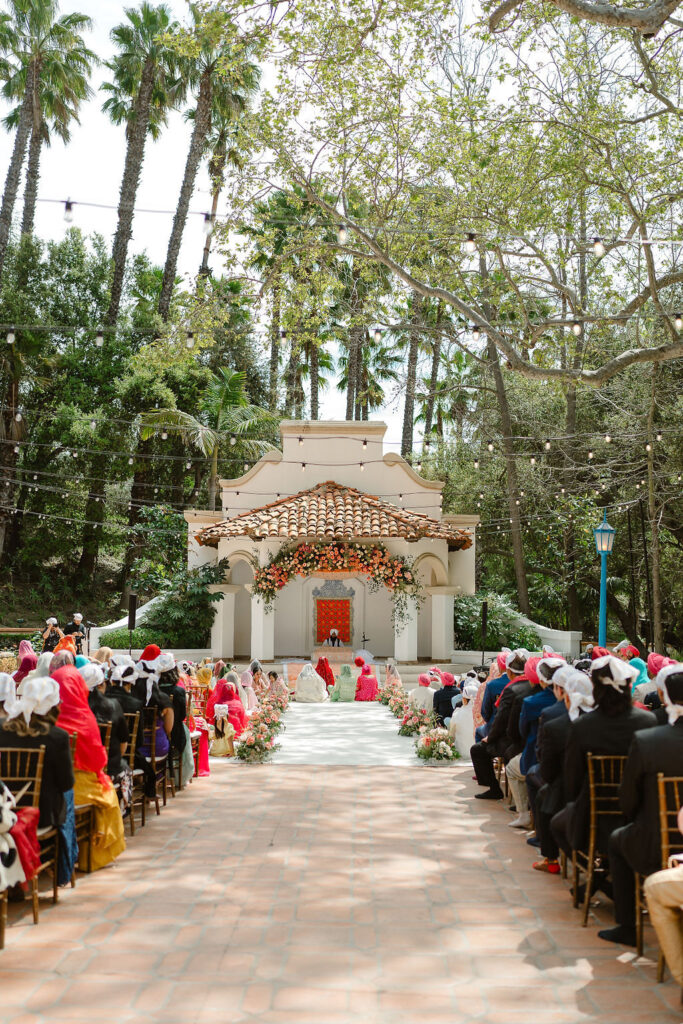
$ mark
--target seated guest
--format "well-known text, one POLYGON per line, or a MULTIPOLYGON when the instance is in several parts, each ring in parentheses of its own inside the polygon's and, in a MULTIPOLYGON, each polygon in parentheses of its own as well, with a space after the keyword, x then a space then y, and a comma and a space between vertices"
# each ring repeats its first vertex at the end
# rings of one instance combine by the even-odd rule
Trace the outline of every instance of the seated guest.
POLYGON ((270 692, 277 695, 288 696, 288 688, 281 675, 279 675, 276 671, 272 670, 268 672, 269 688, 270 692))
MULTIPOLYGON (((605 655, 591 662, 591 677, 595 707, 591 713, 578 718, 570 726, 564 765, 566 807, 552 818, 551 829, 559 847, 570 857, 573 849, 585 850, 588 838, 590 803, 587 762, 587 754, 626 756, 635 732, 655 726, 656 720, 650 712, 633 707, 631 699, 631 683, 636 671, 631 666, 611 655, 605 655)), ((617 817, 603 817, 598 820, 597 847, 603 854, 607 851, 610 832, 619 824, 617 817)))
POLYGON ((91 655, 91 659, 102 665, 110 666, 113 653, 111 648, 105 646, 100 648, 91 655))
MULTIPOLYGON (((108 755, 102 744, 98 724, 88 704, 88 692, 82 676, 73 666, 65 666, 57 670, 54 677, 59 686, 61 701, 57 725, 69 734, 76 733, 76 745, 74 757, 74 797, 76 806, 90 804, 94 805, 94 831, 90 861, 94 871, 112 862, 125 848, 123 821, 116 794, 110 778, 105 773, 108 755)), ((88 851, 84 847, 79 856, 81 870, 88 870, 88 851)))
POLYGON ((137 672, 132 658, 127 658, 127 663, 119 661, 111 667, 109 674, 109 684, 106 692, 106 696, 118 702, 124 713, 133 714, 141 711, 145 703, 131 692, 137 677, 137 672))
POLYGON ((70 650, 63 650, 52 655, 49 665, 50 676, 53 676, 53 674, 57 669, 68 666, 75 667, 75 656, 70 650))
POLYGON ((54 649, 54 655, 58 654, 63 651, 69 652, 73 656, 74 660, 77 655, 76 644, 74 637, 70 635, 64 635, 58 642, 54 649))
POLYGON ((99 665, 92 663, 80 670, 89 692, 88 703, 99 724, 112 724, 106 772, 115 782, 120 784, 123 801, 122 811, 129 806, 132 789, 132 778, 129 766, 124 756, 130 739, 129 732, 121 705, 115 700, 105 696, 106 686, 104 673, 99 665))
POLYGON ((396 663, 392 657, 387 660, 385 675, 385 686, 392 682, 396 682, 401 683, 401 678, 396 663))
MULTIPOLYGON (((542 859, 532 865, 534 869, 552 874, 560 874, 558 845, 551 832, 551 820, 566 804, 563 772, 566 746, 570 724, 582 714, 592 710, 594 705, 592 681, 585 673, 567 665, 562 665, 552 674, 552 685, 556 703, 545 710, 541 715, 537 744, 537 780, 541 785, 535 796, 533 807, 537 845, 541 851, 542 859)), ((527 773, 527 785, 529 790, 529 781, 534 779, 534 774, 527 773)))
POLYGON ((496 703, 503 690, 508 684, 510 680, 506 672, 506 664, 507 653, 501 651, 497 656, 489 671, 489 676, 482 694, 480 712, 484 724, 476 728, 475 739, 478 743, 487 735, 492 725, 497 710, 496 703))
POLYGON ((27 680, 22 697, 6 707, 7 715, 0 724, 0 749, 45 747, 39 804, 40 812, 40 828, 46 828, 61 825, 65 816, 65 795, 75 786, 68 733, 54 724, 60 699, 59 685, 52 679, 43 677, 27 680))
POLYGON ((244 709, 246 711, 248 707, 248 700, 246 692, 243 687, 238 673, 234 669, 230 669, 225 676, 225 681, 232 683, 235 687, 236 691, 244 709))
POLYGON ((365 664, 363 667, 357 682, 355 700, 361 702, 372 702, 377 700, 379 689, 377 680, 370 665, 365 664))
POLYGON ((12 676, 7 673, 2 672, 0 675, 0 720, 4 719, 9 708, 13 705, 16 700, 16 684, 12 676))
MULTIPOLYGON (((467 758, 474 741, 473 704, 479 689, 479 683, 471 680, 465 684, 462 695, 462 703, 452 711, 448 726, 449 734, 454 741, 455 746, 461 757, 467 758)), ((439 695, 439 690, 434 698, 439 695)))
POLYGON ((311 663, 306 663, 302 668, 296 680, 296 686, 295 701, 303 703, 319 703, 328 700, 328 694, 325 682, 316 672, 311 663))
POLYGON ((476 799, 502 800, 503 794, 495 775, 494 762, 496 757, 504 757, 511 746, 511 739, 508 733, 513 706, 518 698, 522 699, 531 693, 532 685, 524 675, 528 652, 522 648, 506 654, 506 673, 508 681, 497 700, 496 713, 487 736, 480 742, 473 745, 470 751, 478 784, 486 787, 485 792, 475 794, 476 799))
MULTIPOLYGON (((453 699, 460 692, 456 685, 455 677, 449 671, 443 674, 443 685, 440 689, 436 691, 433 697, 433 709, 437 717, 438 725, 448 728, 453 711, 453 699)), ((469 717, 472 718, 472 710, 470 707, 469 717)), ((477 683, 474 695, 478 692, 478 685, 477 683)))
POLYGON ((233 727, 236 737, 239 737, 248 726, 249 720, 239 699, 235 685, 225 680, 219 680, 207 701, 206 720, 215 725, 216 721, 216 706, 224 707, 228 710, 225 716, 233 727))
POLYGON ((252 675, 252 684, 257 697, 259 699, 268 692, 268 686, 266 677, 261 664, 258 660, 253 660, 250 666, 250 671, 252 675))
MULTIPOLYGON (((644 884, 644 891, 652 924, 655 929, 662 953, 674 979, 679 986, 683 987, 683 863, 676 866, 658 871, 646 878, 644 884)), ((678 830, 683 832, 683 809, 678 816, 678 830)))
POLYGON ((19 666, 13 677, 15 684, 19 685, 30 673, 36 669, 38 659, 36 654, 32 650, 29 652, 24 652, 19 659, 19 666))
POLYGON ((620 787, 620 806, 629 823, 612 831, 609 844, 609 859, 617 926, 599 932, 599 937, 605 940, 631 946, 636 945, 635 914, 635 872, 647 876, 661 869, 661 840, 657 775, 661 773, 667 776, 680 776, 683 763, 683 663, 674 663, 661 669, 657 677, 657 686, 661 689, 668 719, 667 724, 637 732, 633 738, 620 787))
POLYGON ((346 664, 341 666, 339 677, 337 679, 330 695, 331 702, 352 702, 355 700, 356 688, 356 681, 353 676, 350 665, 346 664))
MULTIPOLYGON (((531 693, 522 700, 519 718, 519 732, 524 745, 523 751, 510 759, 506 766, 506 774, 517 812, 517 817, 509 823, 510 827, 528 829, 531 824, 528 800, 528 792, 525 780, 528 772, 536 763, 536 741, 540 717, 542 712, 556 702, 552 688, 548 687, 547 663, 550 659, 531 657, 526 661, 525 674, 533 688, 531 693), (543 663, 544 673, 540 675, 536 668, 543 663)), ((554 659, 560 666, 562 662, 558 659, 554 659)))
POLYGON ((430 678, 428 674, 423 673, 418 676, 418 687, 412 690, 408 693, 408 697, 415 706, 422 708, 431 714, 433 709, 434 699, 434 692, 430 687, 430 678))
POLYGON ((320 656, 316 667, 316 671, 325 681, 329 691, 334 685, 335 682, 334 675, 328 660, 326 657, 320 656))
POLYGON ((644 681, 641 674, 639 682, 634 684, 633 689, 633 701, 642 704, 649 695, 656 693, 657 688, 655 680, 662 668, 674 663, 673 659, 668 658, 655 652, 653 652, 648 655, 646 664, 647 676, 644 681))
MULTIPOLYGON (((155 666, 156 658, 152 661, 145 661, 141 658, 135 665, 136 679, 133 688, 133 695, 143 703, 143 709, 149 707, 158 709, 154 749, 156 757, 163 758, 168 754, 174 721, 173 700, 161 692, 158 685, 158 678, 155 666)), ((143 733, 142 718, 138 738, 138 750, 143 758, 149 758, 151 754, 151 739, 143 733)), ((113 656, 115 660, 123 656, 113 656)), ((148 645, 148 649, 156 645, 148 645)))
POLYGON ((173 725, 170 736, 171 744, 182 764, 182 778, 189 782, 194 772, 194 761, 191 749, 191 740, 187 723, 187 692, 180 681, 180 675, 175 658, 171 653, 161 654, 155 663, 155 668, 158 674, 158 686, 161 693, 172 700, 173 712, 173 725))
POLYGON ((257 707, 259 703, 253 684, 253 678, 250 670, 245 670, 241 675, 240 680, 246 701, 246 711, 252 711, 257 707))

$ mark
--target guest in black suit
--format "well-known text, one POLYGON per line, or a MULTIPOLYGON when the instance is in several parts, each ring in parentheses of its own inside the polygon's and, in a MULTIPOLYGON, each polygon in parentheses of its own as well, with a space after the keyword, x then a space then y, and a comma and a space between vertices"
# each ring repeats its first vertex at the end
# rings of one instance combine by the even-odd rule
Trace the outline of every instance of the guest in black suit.
POLYGON ((524 669, 529 655, 527 651, 519 649, 508 654, 506 660, 506 673, 511 681, 499 696, 497 711, 488 735, 480 742, 473 745, 471 749, 471 755, 478 784, 487 787, 485 792, 474 794, 477 799, 502 800, 503 793, 496 779, 493 763, 495 758, 505 754, 512 742, 508 735, 512 710, 518 696, 522 700, 532 692, 532 684, 524 677, 524 669))
POLYGON ((683 664, 679 663, 661 669, 656 681, 668 716, 668 723, 634 734, 620 789, 621 807, 629 823, 613 832, 608 845, 617 927, 598 932, 602 939, 631 946, 636 945, 634 872, 649 875, 661 869, 661 841, 657 774, 680 776, 683 772, 683 664))
MULTIPOLYGON (((631 666, 612 656, 604 656, 592 662, 591 671, 595 710, 579 718, 570 726, 564 765, 564 778, 566 807, 553 817, 551 824, 552 833, 560 848, 570 857, 573 849, 585 849, 588 838, 590 800, 588 780, 587 754, 625 756, 628 752, 633 735, 640 730, 651 728, 656 724, 656 718, 650 712, 633 707, 631 699, 631 683, 637 673, 631 666)), ((600 851, 606 854, 610 832, 619 824, 618 818, 603 818, 598 823, 597 844, 600 851)))

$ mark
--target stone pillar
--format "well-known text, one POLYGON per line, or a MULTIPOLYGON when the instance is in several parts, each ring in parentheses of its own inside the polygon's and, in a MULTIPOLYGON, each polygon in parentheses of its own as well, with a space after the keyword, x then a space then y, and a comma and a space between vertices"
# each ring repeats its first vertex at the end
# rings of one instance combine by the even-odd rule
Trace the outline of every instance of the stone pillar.
POLYGON ((223 594, 222 600, 216 604, 216 614, 212 625, 210 646, 212 657, 217 658, 234 659, 234 634, 235 594, 241 587, 230 584, 215 584, 208 587, 210 592, 223 594))
POLYGON ((418 603, 414 598, 408 597, 407 606, 408 620, 396 625, 394 631, 394 657, 397 662, 416 662, 418 646, 418 603))
POLYGON ((454 609, 454 596, 460 592, 460 587, 431 587, 426 590, 431 599, 431 624, 432 628, 431 657, 434 662, 449 660, 453 651, 454 639, 453 615, 454 609))
POLYGON ((251 658, 257 658, 263 661, 272 661, 274 657, 274 629, 275 617, 273 608, 267 609, 262 599, 252 592, 251 599, 251 658))

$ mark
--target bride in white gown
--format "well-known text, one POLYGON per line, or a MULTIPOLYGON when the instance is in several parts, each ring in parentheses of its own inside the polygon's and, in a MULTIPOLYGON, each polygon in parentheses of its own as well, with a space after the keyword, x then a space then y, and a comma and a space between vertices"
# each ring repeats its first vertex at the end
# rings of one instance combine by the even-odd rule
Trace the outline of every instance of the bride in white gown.
POLYGON ((310 703, 318 703, 328 700, 327 688, 325 682, 321 676, 316 672, 311 663, 307 663, 302 668, 297 678, 296 683, 295 699, 297 702, 310 703))

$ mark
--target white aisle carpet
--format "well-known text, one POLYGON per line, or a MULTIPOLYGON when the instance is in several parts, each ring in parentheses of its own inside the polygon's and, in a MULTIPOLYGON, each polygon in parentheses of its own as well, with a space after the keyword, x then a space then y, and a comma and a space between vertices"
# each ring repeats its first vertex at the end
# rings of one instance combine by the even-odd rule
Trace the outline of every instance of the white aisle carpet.
POLYGON ((279 736, 280 749, 275 752, 271 760, 273 764, 368 766, 422 766, 414 751, 414 738, 398 736, 399 721, 382 704, 357 702, 347 703, 299 704, 291 702, 283 720, 286 728, 279 736))

